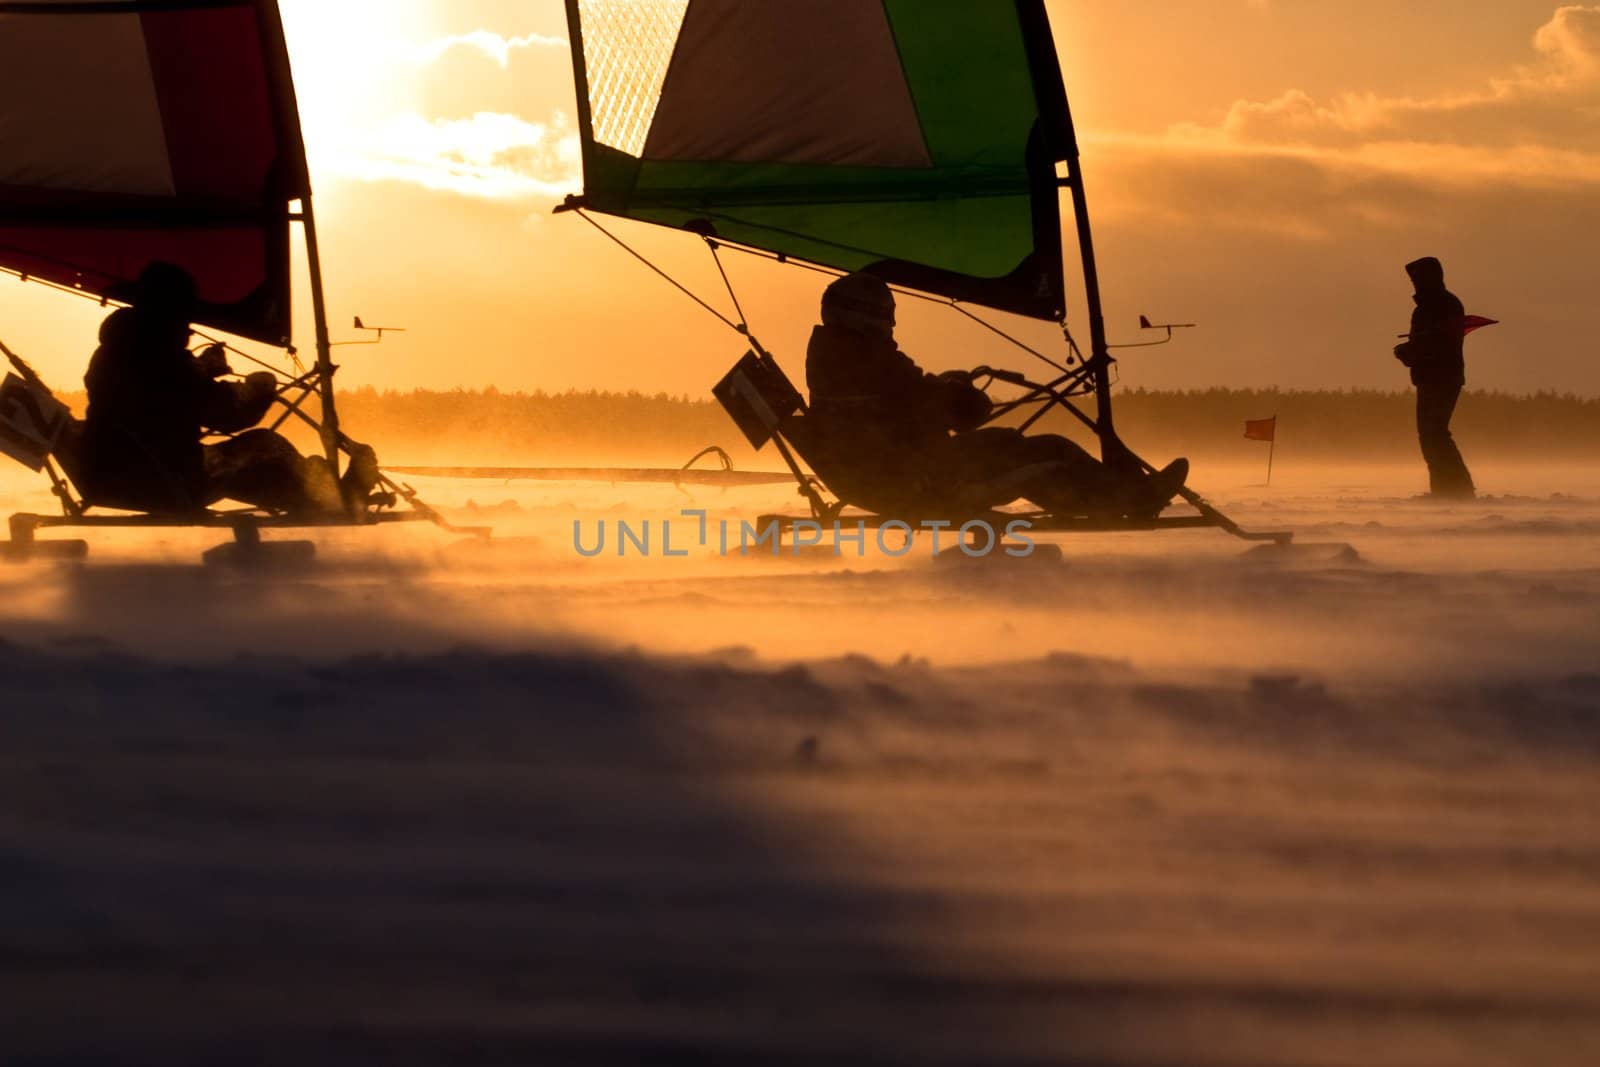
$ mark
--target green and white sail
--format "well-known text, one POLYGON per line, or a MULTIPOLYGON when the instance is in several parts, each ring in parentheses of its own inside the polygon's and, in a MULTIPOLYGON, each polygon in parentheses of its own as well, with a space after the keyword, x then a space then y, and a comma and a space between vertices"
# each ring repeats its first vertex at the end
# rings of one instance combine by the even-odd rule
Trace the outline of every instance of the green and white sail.
POLYGON ((1075 156, 1062 81, 1042 0, 568 0, 585 170, 583 205, 596 211, 677 228, 839 269, 871 271, 894 284, 1038 318, 1060 320, 1065 309, 1057 165, 1075 156))

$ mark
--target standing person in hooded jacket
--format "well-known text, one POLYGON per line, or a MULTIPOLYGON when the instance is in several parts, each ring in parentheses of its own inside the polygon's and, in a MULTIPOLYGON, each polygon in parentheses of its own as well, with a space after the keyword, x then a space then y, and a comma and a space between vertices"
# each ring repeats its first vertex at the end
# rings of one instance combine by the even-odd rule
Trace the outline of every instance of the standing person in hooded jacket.
POLYGON ((1467 320, 1462 302, 1446 288, 1440 260, 1428 256, 1405 265, 1413 284, 1415 305, 1408 339, 1394 349, 1395 356, 1408 367, 1417 393, 1417 426, 1421 450, 1429 471, 1430 495, 1441 499, 1472 499, 1475 495, 1474 483, 1450 432, 1450 422, 1465 383, 1463 351, 1467 320))
POLYGON ((895 306, 890 287, 875 276, 858 272, 830 283, 821 302, 822 324, 816 327, 808 344, 806 372, 811 401, 806 423, 811 442, 802 447, 822 465, 818 472, 841 500, 900 518, 971 515, 1023 497, 1058 516, 1081 516, 1149 518, 1159 514, 1183 485, 1189 466, 1182 458, 1150 476, 1130 457, 1121 468, 1099 462, 1073 441, 1056 434, 1026 435, 1011 427, 983 426, 993 406, 986 394, 972 384, 971 372, 926 373, 894 342, 895 306))

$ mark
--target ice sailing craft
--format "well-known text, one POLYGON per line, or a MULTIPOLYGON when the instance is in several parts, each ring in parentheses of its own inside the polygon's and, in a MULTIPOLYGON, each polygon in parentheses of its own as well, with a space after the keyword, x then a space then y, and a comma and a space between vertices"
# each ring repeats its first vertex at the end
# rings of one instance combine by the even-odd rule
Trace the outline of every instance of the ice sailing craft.
MULTIPOLYGON (((293 418, 315 426, 330 475, 339 479, 344 461, 359 451, 340 429, 311 187, 287 52, 276 0, 0 0, 0 243, 0 271, 104 302, 129 303, 154 274, 189 279, 188 321, 284 351, 292 370, 269 367, 276 427, 293 418), (290 310, 292 229, 297 222, 303 238, 315 320, 315 361, 307 368, 294 356, 290 310)), ((131 509, 82 483, 82 423, 63 415, 47 387, 17 354, 4 349, 13 371, 0 395, 0 437, 11 443, 7 453, 50 476, 61 514, 13 516, 9 554, 82 553, 84 542, 34 542, 34 531, 48 526, 231 526, 238 550, 260 552, 259 530, 269 527, 358 524, 425 519, 448 525, 408 488, 374 471, 359 498, 316 514, 263 506, 222 512, 198 500, 161 509, 131 509)))
MULTIPOLYGON (((725 247, 830 274, 869 273, 904 295, 940 302, 980 322, 1050 369, 1044 381, 1004 368, 979 367, 974 380, 1015 391, 994 403, 988 422, 1030 428, 1051 409, 1069 412, 1094 432, 1104 459, 1155 472, 1120 441, 1112 418, 1112 371, 1079 151, 1043 0, 881 0, 824 0, 803 4, 751 4, 725 0, 567 0, 581 133, 584 191, 557 210, 576 212, 620 244, 593 216, 606 215, 692 232, 717 256, 725 247), (1089 351, 1082 352, 1067 326, 1060 195, 1070 192, 1087 308, 1089 351), (1066 352, 1057 359, 1017 341, 968 308, 987 308, 1061 325, 1066 352)), ((749 350, 715 392, 754 446, 775 445, 817 521, 830 521, 856 503, 798 391, 746 323, 730 281, 731 318, 648 263, 743 337, 749 350)), ((1049 508, 1034 515, 1038 528, 1064 530, 1217 527, 1246 539, 1288 542, 1290 534, 1246 532, 1189 488, 1178 489, 1194 514, 1111 518, 1049 508)))

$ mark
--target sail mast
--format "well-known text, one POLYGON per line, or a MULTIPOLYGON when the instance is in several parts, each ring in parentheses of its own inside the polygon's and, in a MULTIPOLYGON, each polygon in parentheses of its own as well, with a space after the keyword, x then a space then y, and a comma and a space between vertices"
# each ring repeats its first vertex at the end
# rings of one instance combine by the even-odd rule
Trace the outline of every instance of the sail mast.
POLYGON ((1096 393, 1096 429, 1102 444, 1102 458, 1109 459, 1108 453, 1117 447, 1112 413, 1110 372, 1111 360, 1105 326, 1098 273, 1088 210, 1077 148, 1074 144, 1067 180, 1072 193, 1080 253, 1082 262, 1091 345, 1090 358, 1096 393))
POLYGON ((1063 77, 1044 0, 1018 0, 1018 13, 1024 27, 1040 110, 1043 134, 1050 140, 1051 158, 1065 162, 1067 174, 1058 182, 1070 191, 1083 276, 1090 338, 1090 365, 1097 401, 1096 428, 1104 455, 1120 447, 1115 436, 1110 389, 1111 359, 1104 318, 1100 283, 1082 171, 1080 150, 1063 77))
POLYGON ((301 223, 305 245, 312 304, 319 402, 321 407, 319 430, 323 450, 337 478, 339 471, 340 434, 334 383, 335 366, 332 361, 331 342, 308 163, 306 157, 297 96, 277 0, 258 0, 259 23, 272 89, 276 98, 275 113, 280 141, 288 155, 280 161, 285 188, 298 195, 300 210, 288 218, 301 223))
POLYGON ((331 345, 312 197, 308 194, 303 198, 300 218, 305 238, 309 278, 312 298, 321 416, 319 428, 323 449, 336 477, 339 473, 340 432, 335 398, 334 377, 336 369, 331 357, 331 345))

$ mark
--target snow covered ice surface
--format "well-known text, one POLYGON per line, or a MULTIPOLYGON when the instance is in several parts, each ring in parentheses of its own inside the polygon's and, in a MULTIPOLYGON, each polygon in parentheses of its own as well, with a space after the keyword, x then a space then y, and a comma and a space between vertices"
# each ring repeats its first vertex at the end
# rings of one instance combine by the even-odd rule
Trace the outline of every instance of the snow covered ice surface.
MULTIPOLYGON (((784 487, 682 495, 671 488, 416 481, 457 520, 493 523, 498 539, 483 547, 423 526, 319 535, 320 561, 308 570, 257 576, 198 565, 217 532, 110 532, 83 564, 33 563, 0 568, 0 1063, 581 1064, 585 1063, 1594 1064, 1600 1033, 1600 473, 1479 471, 1491 499, 1444 507, 1412 500, 1410 469, 1208 490, 1243 522, 1357 550, 1273 561, 1214 531, 1062 538, 1065 560, 907 556, 760 558, 579 556, 571 523, 662 521, 704 507, 712 524, 798 503, 784 487)), ((46 510, 34 481, 6 474, 0 504, 46 510)))

